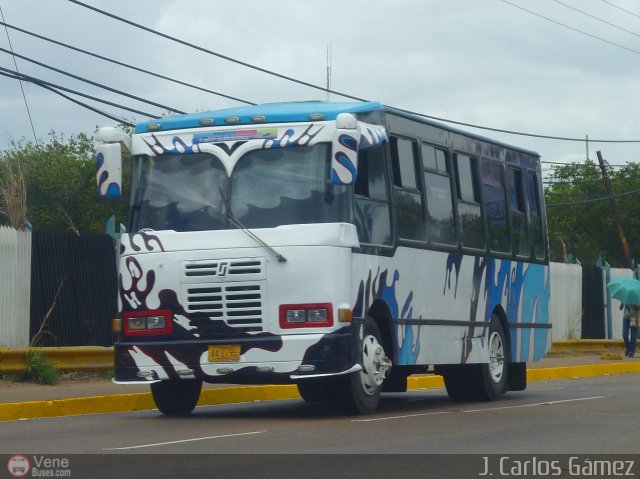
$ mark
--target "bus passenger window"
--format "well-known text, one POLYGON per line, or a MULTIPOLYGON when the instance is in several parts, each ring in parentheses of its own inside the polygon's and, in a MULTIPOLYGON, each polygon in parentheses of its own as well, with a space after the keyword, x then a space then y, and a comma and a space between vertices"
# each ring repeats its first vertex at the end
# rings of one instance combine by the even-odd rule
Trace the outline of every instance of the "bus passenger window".
POLYGON ((444 150, 434 148, 433 146, 426 144, 422 144, 422 151, 423 165, 425 169, 435 170, 448 175, 447 154, 444 150))
POLYGON ((394 191, 398 236, 403 239, 422 241, 426 241, 426 231, 422 203, 422 194, 420 189, 417 175, 418 153, 416 142, 392 136, 390 140, 392 164, 394 176, 394 191))
POLYGON ((506 178, 508 191, 513 250, 516 255, 527 257, 529 256, 529 245, 528 236, 522 179, 522 174, 521 170, 508 166, 506 170, 506 178))
POLYGON ((484 249, 485 242, 479 191, 477 177, 477 171, 476 158, 461 154, 454 154, 455 158, 458 192, 458 210, 461 240, 462 246, 477 249, 484 249))
POLYGON ((385 167, 385 143, 365 149, 358 150, 358 171, 354 191, 355 198, 354 211, 354 223, 357 229, 359 240, 363 244, 384 245, 390 245, 392 240, 390 215, 387 188, 387 175, 385 167))
POLYGON ((542 220, 540 204, 540 193, 538 186, 537 175, 532 172, 527 172, 527 177, 526 186, 531 226, 532 241, 535 257, 538 259, 545 259, 545 250, 544 233, 542 227, 542 220))
POLYGON ((424 168, 424 180, 426 195, 428 238, 433 244, 453 245, 456 243, 456 238, 451 180, 448 165, 446 152, 424 143, 421 148, 424 168))
POLYGON ((488 228, 488 244, 490 250, 496 252, 509 253, 511 244, 509 235, 507 209, 504 183, 502 165, 498 163, 486 160, 482 160, 481 166, 484 210, 488 228))

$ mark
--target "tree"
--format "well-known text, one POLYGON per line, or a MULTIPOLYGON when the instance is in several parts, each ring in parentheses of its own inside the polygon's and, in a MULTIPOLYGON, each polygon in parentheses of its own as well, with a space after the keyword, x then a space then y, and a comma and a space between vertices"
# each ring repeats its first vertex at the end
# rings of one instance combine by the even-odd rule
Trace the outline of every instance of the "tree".
POLYGON ((21 166, 15 162, 7 161, 2 163, 2 170, 0 173, 0 219, 3 215, 10 227, 20 230, 25 229, 27 208, 26 207, 26 187, 21 166))
MULTIPOLYGON (((575 255, 585 264, 594 263, 598 257, 617 267, 625 267, 626 263, 620 239, 615 226, 599 166, 590 160, 583 164, 577 163, 553 166, 545 192, 551 254, 551 261, 564 261, 564 250, 575 255)), ((616 198, 623 228, 626 234, 633 259, 640 254, 640 168, 635 164, 629 163, 617 171, 607 164, 607 171, 612 183, 614 195, 623 195, 616 198), (636 194, 626 194, 635 190, 636 194)))
MULTIPOLYGON (((98 199, 95 175, 95 147, 92 138, 84 134, 72 136, 67 139, 52 132, 47 142, 35 144, 29 141, 14 143, 0 155, 0 182, 6 182, 11 171, 18 167, 23 174, 26 190, 27 218, 35 230, 87 232, 104 233, 106 220, 114 213, 118 221, 126 224, 127 212, 127 198, 114 202, 98 199)), ((0 221, 8 222, 6 215, 0 221)), ((128 188, 122 188, 126 194, 128 188)))

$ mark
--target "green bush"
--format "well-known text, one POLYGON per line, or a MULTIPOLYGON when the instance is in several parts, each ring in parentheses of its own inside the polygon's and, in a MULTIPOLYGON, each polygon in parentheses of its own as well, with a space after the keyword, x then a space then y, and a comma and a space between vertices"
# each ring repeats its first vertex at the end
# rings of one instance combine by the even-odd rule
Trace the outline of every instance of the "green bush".
POLYGON ((24 379, 28 379, 39 384, 53 385, 57 384, 59 377, 59 372, 53 363, 44 357, 43 353, 38 351, 30 350, 27 354, 27 371, 23 374, 24 379))

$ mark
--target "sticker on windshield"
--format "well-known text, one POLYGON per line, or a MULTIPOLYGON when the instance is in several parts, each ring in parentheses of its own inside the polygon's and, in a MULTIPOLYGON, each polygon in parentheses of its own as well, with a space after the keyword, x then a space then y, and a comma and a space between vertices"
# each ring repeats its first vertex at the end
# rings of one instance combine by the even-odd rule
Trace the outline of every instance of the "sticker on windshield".
POLYGON ((259 129, 249 129, 225 131, 220 131, 194 134, 193 139, 193 144, 210 143, 214 143, 228 141, 236 141, 256 139, 276 139, 278 130, 275 128, 261 128, 259 129))

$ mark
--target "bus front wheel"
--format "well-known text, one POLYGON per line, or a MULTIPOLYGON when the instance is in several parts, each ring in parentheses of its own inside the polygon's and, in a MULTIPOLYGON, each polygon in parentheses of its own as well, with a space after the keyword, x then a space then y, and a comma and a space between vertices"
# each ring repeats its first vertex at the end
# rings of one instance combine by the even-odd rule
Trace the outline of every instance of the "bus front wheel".
POLYGON ((334 396, 335 382, 334 378, 315 378, 311 379, 302 380, 297 383, 297 387, 301 398, 307 402, 331 402, 334 396))
POLYGON ((391 363, 384 350, 379 329, 373 319, 368 318, 363 325, 362 355, 363 359, 362 370, 344 377, 342 387, 343 399, 342 403, 347 413, 363 414, 371 414, 376 410, 383 387, 383 382, 391 367, 391 363))
POLYGON ((186 415, 192 412, 198 401, 202 387, 202 381, 196 380, 169 380, 158 382, 151 384, 151 392, 156 405, 160 411, 166 415, 186 415))

